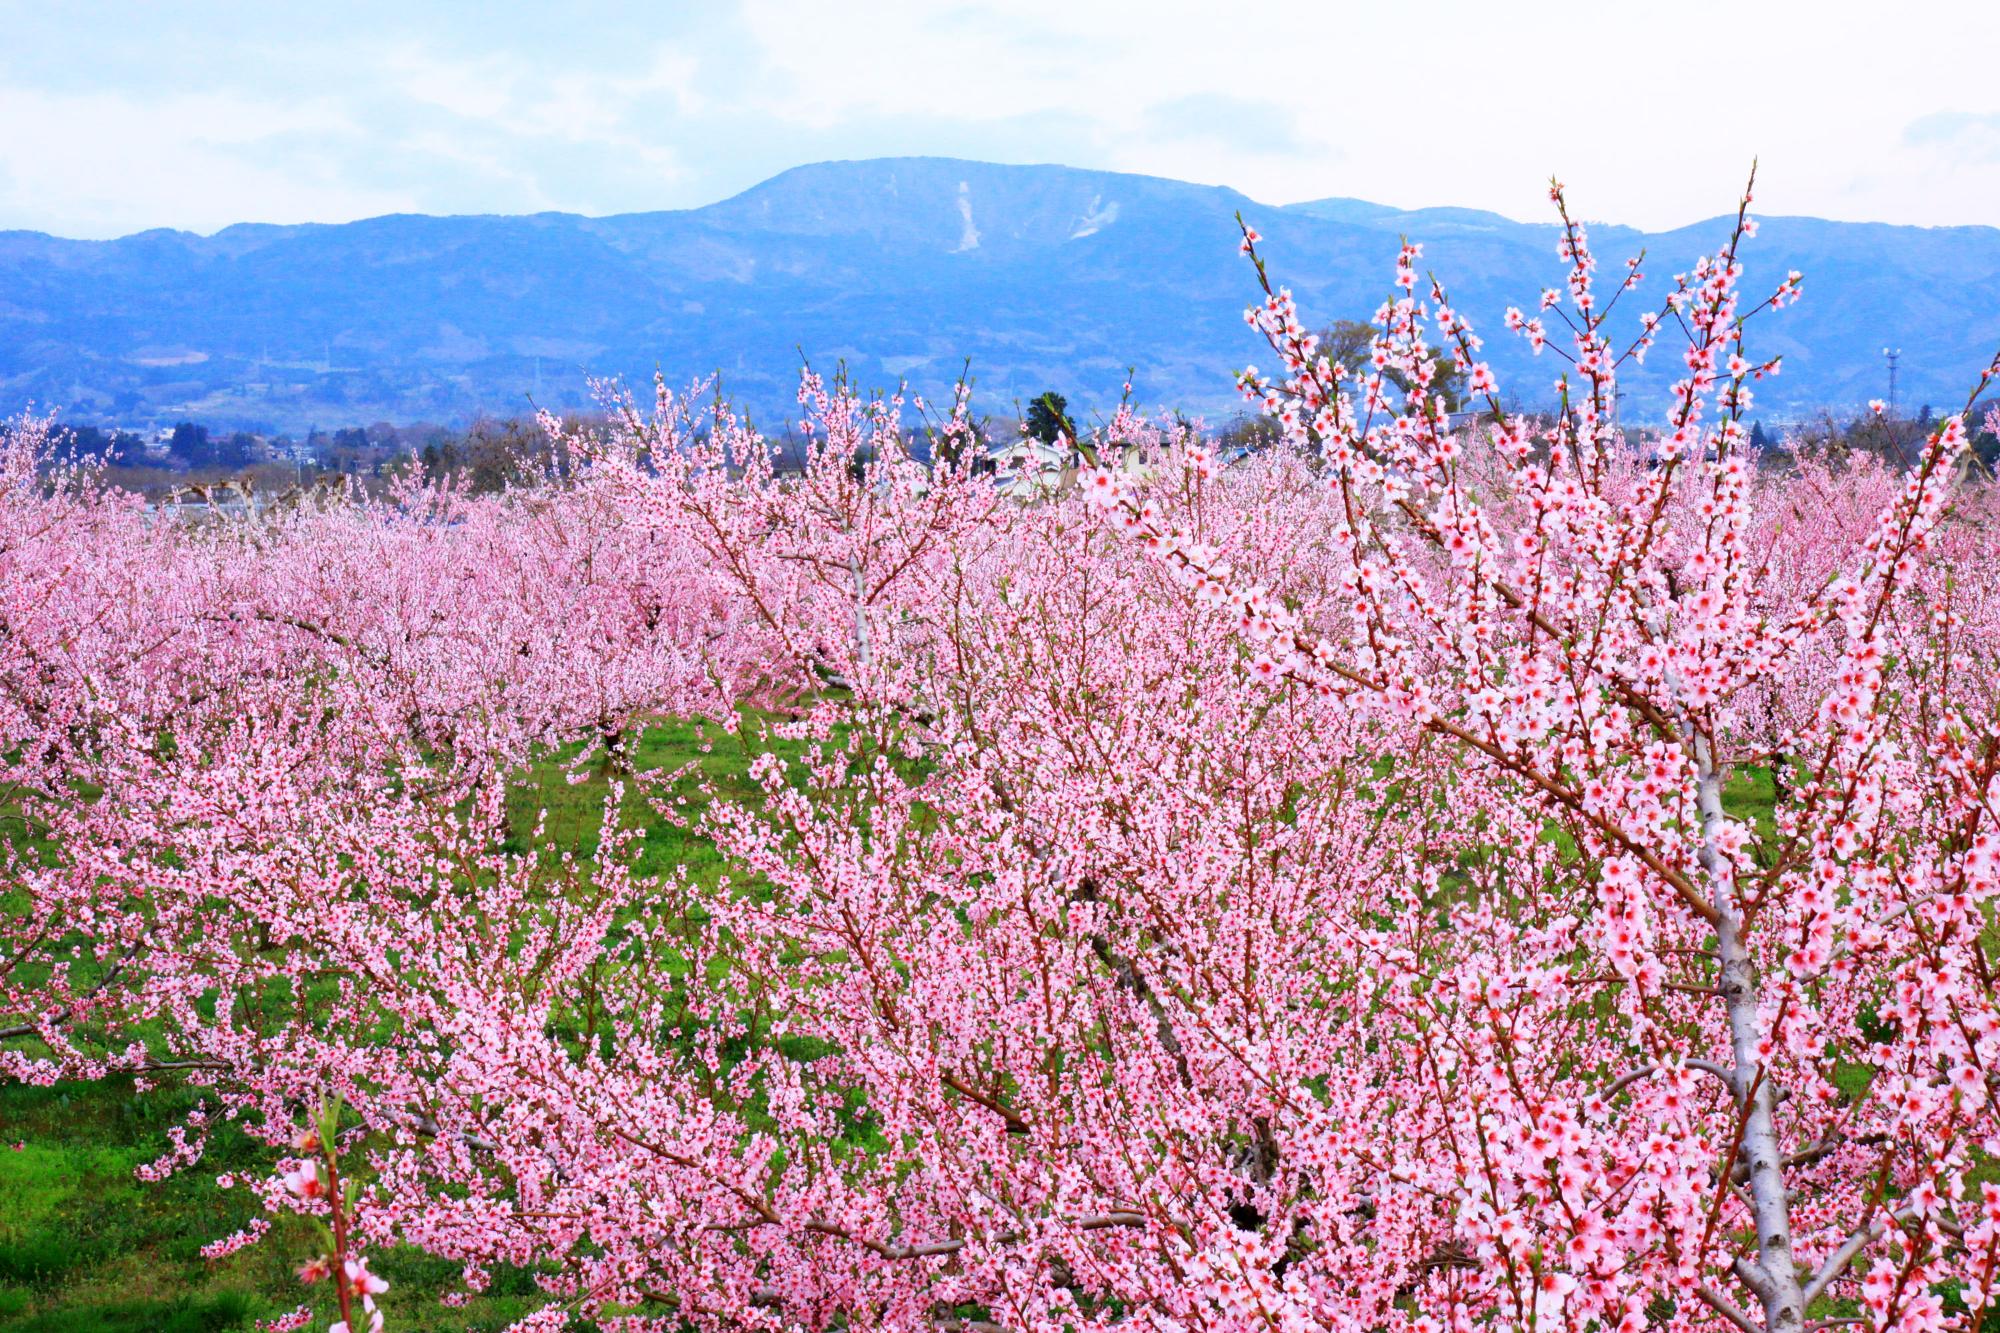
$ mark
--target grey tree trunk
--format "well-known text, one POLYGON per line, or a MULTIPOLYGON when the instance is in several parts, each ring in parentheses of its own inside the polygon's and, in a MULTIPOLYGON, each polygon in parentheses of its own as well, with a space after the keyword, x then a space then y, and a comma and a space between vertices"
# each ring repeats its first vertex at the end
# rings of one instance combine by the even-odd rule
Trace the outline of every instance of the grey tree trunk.
POLYGON ((1734 1063, 1731 1079, 1740 1114, 1745 1118, 1740 1152, 1749 1174, 1749 1186, 1757 1230, 1758 1263, 1739 1267, 1738 1274, 1759 1297, 1769 1333, 1800 1333, 1804 1326, 1804 1296, 1792 1250, 1788 1192, 1776 1123, 1777 1089, 1770 1079, 1760 1076, 1759 1049, 1764 1033, 1759 1010, 1758 978, 1743 932, 1743 911, 1734 891, 1733 868, 1716 850, 1717 836, 1726 818, 1722 803, 1723 776, 1716 766, 1709 737, 1698 735, 1695 743, 1699 782, 1698 803, 1703 835, 1699 858, 1711 884, 1716 913, 1720 970, 1718 985, 1729 1023, 1734 1063))

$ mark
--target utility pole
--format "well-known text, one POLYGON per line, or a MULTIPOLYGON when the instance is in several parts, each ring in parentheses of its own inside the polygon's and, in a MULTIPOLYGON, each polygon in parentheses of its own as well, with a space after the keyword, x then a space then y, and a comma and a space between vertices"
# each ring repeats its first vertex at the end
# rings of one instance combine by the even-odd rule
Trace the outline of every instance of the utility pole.
POLYGON ((1887 412, 1889 419, 1894 420, 1896 415, 1897 397, 1897 377, 1900 348, 1883 347, 1882 352, 1887 361, 1889 381, 1888 383, 1887 412))

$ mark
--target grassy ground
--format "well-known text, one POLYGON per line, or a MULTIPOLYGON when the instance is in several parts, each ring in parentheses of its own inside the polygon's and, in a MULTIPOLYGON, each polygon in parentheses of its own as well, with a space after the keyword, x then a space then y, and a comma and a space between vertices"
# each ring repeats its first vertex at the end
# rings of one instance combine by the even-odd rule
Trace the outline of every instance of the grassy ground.
MULTIPOLYGON (((168 1149, 167 1131, 189 1110, 191 1095, 172 1090, 137 1096, 125 1081, 39 1089, 0 1083, 0 1329, 29 1333, 226 1333, 291 1309, 304 1294, 291 1271, 311 1250, 307 1233, 277 1230, 263 1241, 213 1264, 200 1256, 201 1246, 237 1231, 254 1213, 242 1192, 217 1189, 218 1174, 261 1175, 271 1170, 270 1152, 228 1127, 217 1130, 201 1163, 164 1184, 141 1183, 133 1170, 168 1149)), ((416 1333, 472 1333, 503 1328, 536 1304, 529 1274, 497 1272, 491 1289, 460 1310, 441 1306, 436 1298, 457 1286, 458 1265, 407 1251, 383 1256, 377 1267, 393 1286, 384 1304, 396 1328, 416 1333)), ((545 809, 545 838, 558 847, 592 855, 607 782, 599 775, 573 786, 553 759, 534 767, 511 796, 509 814, 514 840, 524 845, 545 809)), ((734 794, 751 795, 744 743, 713 726, 671 720, 651 727, 642 738, 634 760, 641 769, 677 769, 686 763, 734 794)), ((647 829, 639 864, 650 869, 685 862, 698 880, 719 875, 723 863, 714 848, 658 817, 636 792, 627 791, 626 815, 647 829)), ((691 776, 680 787, 695 809, 701 800, 691 776)))

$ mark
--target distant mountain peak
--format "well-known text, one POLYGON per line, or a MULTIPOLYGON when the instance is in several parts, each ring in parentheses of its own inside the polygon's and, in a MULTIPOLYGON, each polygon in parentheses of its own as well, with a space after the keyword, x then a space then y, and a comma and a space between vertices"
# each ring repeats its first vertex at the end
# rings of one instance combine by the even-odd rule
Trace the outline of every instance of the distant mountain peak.
MULTIPOLYGON (((1256 288, 1236 250, 1238 209, 1265 233, 1273 277, 1292 288, 1307 319, 1367 318, 1388 291, 1397 235, 1426 242, 1425 258, 1488 339, 1486 354, 1524 404, 1544 402, 1559 363, 1534 359, 1501 329, 1500 312, 1561 279, 1550 226, 1459 207, 1406 210, 1344 197, 1271 207, 1230 189, 1128 173, 905 156, 799 166, 707 207, 609 216, 387 216, 339 225, 240 224, 206 237, 160 229, 102 243, 0 232, 0 411, 34 400, 82 421, 137 427, 191 418, 220 426, 298 428, 521 411, 537 382, 543 406, 580 406, 589 374, 685 381, 712 373, 765 420, 789 416, 800 351, 816 366, 844 359, 857 380, 941 394, 968 356, 984 406, 1001 411, 1053 387, 1084 414, 1114 402, 1130 365, 1141 402, 1222 416, 1238 411, 1231 370, 1269 357, 1239 318, 1256 288)), ((2000 343, 2000 230, 1976 227, 1925 229, 1769 217, 1748 252, 1751 285, 1795 266, 1807 272, 1806 301, 1753 330, 1754 346, 1787 353, 1784 376, 1761 384, 1756 415, 1775 421, 1819 405, 1854 406, 1883 392, 1882 344, 1901 345, 1904 401, 1950 401, 2000 343)), ((1624 227, 1592 229, 1607 265, 1646 243, 1656 274, 1672 273, 1723 239, 1718 223, 1647 237, 1624 227)), ((1678 369, 1677 359, 1661 356, 1627 380, 1629 421, 1678 369)))

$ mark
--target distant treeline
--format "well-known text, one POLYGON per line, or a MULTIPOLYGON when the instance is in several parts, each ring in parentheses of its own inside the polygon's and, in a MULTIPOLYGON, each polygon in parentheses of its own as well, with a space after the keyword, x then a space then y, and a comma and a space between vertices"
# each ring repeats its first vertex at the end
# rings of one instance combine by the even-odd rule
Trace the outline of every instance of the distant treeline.
MULTIPOLYGON (((267 489, 338 474, 370 482, 418 472, 431 478, 454 477, 478 494, 567 470, 571 463, 533 417, 481 417, 461 426, 380 423, 307 432, 303 437, 239 430, 222 431, 189 420, 149 432, 88 423, 63 423, 73 455, 114 469, 121 484, 149 492, 246 476, 267 489)), ((1774 462, 1795 451, 1871 454, 1900 463, 1914 458, 1937 416, 1927 405, 1913 416, 1824 411, 1808 420, 1769 425, 1753 421, 1750 441, 1761 457, 1774 462)), ((1015 415, 980 418, 969 444, 978 454, 1003 447, 1027 435, 1050 442, 1078 431, 1060 394, 1046 393, 1015 415)), ((1256 450, 1275 438, 1269 421, 1247 415, 1211 425, 1207 433, 1228 449, 1256 450)), ((1968 417, 1978 461, 1989 474, 2000 467, 2000 439, 1985 426, 1991 400, 1980 403, 1968 417)), ((775 461, 781 470, 803 466, 806 444, 787 429, 772 438, 775 461)), ((600 416, 574 415, 563 419, 566 427, 594 434, 604 423, 600 416)), ((926 432, 914 436, 922 449, 926 432)))
POLYGON ((371 482, 419 470, 427 475, 459 477, 475 491, 493 491, 543 468, 555 458, 550 442, 534 418, 480 418, 461 426, 387 423, 310 431, 301 437, 244 430, 218 430, 190 420, 147 432, 93 423, 61 422, 69 453, 76 459, 107 467, 120 485, 151 492, 248 476, 264 489, 340 474, 371 482))

